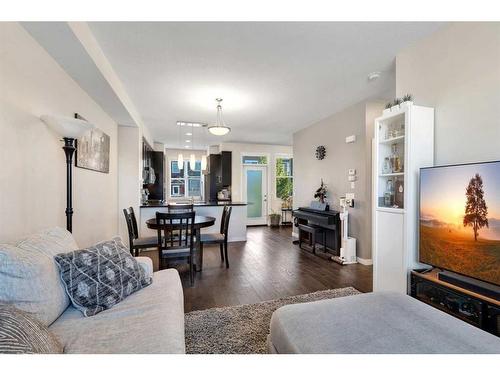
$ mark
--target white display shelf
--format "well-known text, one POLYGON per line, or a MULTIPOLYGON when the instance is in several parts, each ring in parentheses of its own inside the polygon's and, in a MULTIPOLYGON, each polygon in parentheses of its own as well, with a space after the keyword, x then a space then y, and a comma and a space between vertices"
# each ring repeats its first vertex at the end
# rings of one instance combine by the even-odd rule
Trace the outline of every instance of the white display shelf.
POLYGON ((387 144, 391 145, 395 143, 400 143, 404 141, 405 137, 405 135, 400 135, 402 136, 392 137, 394 138, 384 139, 379 141, 380 144, 387 144))
POLYGON ((404 172, 399 172, 395 173, 390 173, 384 174, 380 174, 379 177, 389 177, 404 176, 404 172))
POLYGON ((405 210, 402 208, 386 207, 381 206, 377 207, 378 212, 379 211, 393 213, 401 214, 405 213, 405 210))
POLYGON ((373 292, 388 291, 407 293, 409 270, 419 267, 417 254, 418 212, 418 178, 420 168, 432 166, 434 158, 434 109, 408 104, 396 110, 377 118, 374 125, 374 137, 372 145, 372 179, 373 183, 372 200, 372 247, 373 269, 373 292), (396 155, 404 172, 383 173, 388 158, 391 165, 396 155), (397 209, 391 205, 384 206, 384 199, 388 193, 393 194, 390 199, 398 204, 397 209))

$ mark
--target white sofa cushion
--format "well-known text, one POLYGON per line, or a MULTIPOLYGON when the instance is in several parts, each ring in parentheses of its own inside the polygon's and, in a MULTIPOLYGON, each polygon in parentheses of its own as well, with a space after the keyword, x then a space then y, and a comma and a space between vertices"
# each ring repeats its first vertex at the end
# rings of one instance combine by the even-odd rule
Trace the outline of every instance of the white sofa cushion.
POLYGON ((12 304, 21 310, 33 313, 36 318, 48 326, 60 316, 69 305, 69 300, 59 276, 59 271, 54 259, 54 254, 77 250, 77 245, 70 233, 60 227, 42 231, 23 240, 14 245, 0 244, 0 302, 12 304))
POLYGON ((153 284, 131 295, 111 308, 91 317, 83 317, 80 311, 71 306, 49 327, 49 331, 55 334, 64 347, 64 353, 113 354, 133 353, 142 354, 165 353, 176 353, 181 354, 185 352, 184 313, 184 303, 182 286, 178 273, 175 269, 168 269, 153 273, 153 284))

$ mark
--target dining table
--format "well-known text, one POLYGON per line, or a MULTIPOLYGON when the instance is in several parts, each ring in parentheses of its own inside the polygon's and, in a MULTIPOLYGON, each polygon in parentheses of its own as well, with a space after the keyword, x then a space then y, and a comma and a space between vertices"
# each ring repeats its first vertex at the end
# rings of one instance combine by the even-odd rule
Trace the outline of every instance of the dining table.
MULTIPOLYGON (((194 267, 196 272, 200 272, 202 268, 203 256, 201 250, 200 243, 201 229, 215 225, 216 218, 209 216, 203 216, 195 215, 194 224, 193 223, 194 230, 195 242, 194 244, 195 248, 194 267)), ((146 224, 149 229, 158 230, 160 226, 157 222, 156 218, 153 218, 146 220, 146 224)), ((179 228, 179 224, 174 221, 170 224, 162 224, 161 223, 161 228, 167 227, 167 229, 175 230, 179 228)))

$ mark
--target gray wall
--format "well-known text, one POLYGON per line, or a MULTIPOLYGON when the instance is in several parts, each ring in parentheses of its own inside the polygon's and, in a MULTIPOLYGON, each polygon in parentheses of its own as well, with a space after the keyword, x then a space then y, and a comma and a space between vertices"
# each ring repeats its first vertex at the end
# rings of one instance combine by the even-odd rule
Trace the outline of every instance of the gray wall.
POLYGON ((375 118, 381 115, 383 104, 374 102, 370 103, 361 102, 295 133, 293 139, 294 171, 295 194, 294 199, 294 207, 307 206, 313 198, 313 193, 318 186, 322 177, 329 190, 328 198, 332 207, 338 209, 338 201, 340 196, 344 196, 346 192, 353 192, 355 196, 355 208, 350 210, 350 235, 357 238, 357 256, 366 259, 371 259, 371 161, 371 136, 366 137, 367 130, 371 131, 375 118), (355 188, 351 189, 348 179, 348 171, 351 167, 356 169, 358 179, 355 184, 355 188), (315 148, 323 144, 326 148, 326 158, 321 161, 315 159, 315 148), (356 135, 356 143, 345 144, 345 138, 351 135, 356 135))
POLYGON ((396 60, 396 89, 398 97, 408 92, 414 94, 416 104, 435 107, 435 164, 444 164, 493 160, 500 159, 500 23, 496 23, 454 23, 435 33, 399 54, 396 60))

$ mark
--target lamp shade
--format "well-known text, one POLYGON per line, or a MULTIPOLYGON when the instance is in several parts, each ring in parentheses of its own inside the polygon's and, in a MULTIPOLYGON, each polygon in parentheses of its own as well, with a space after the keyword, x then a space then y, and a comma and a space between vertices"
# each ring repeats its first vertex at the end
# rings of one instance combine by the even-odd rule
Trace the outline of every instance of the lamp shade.
POLYGON ((196 162, 195 154, 191 154, 190 157, 189 164, 189 168, 194 171, 195 170, 195 166, 196 162))
POLYGON ((201 170, 204 171, 207 169, 207 157, 206 155, 202 155, 201 162, 201 170))
POLYGON ((184 169, 183 168, 184 162, 183 155, 184 154, 180 153, 179 152, 177 160, 178 164, 179 171, 180 170, 184 169))
POLYGON ((212 126, 208 127, 208 131, 212 134, 217 136, 221 136, 225 135, 230 132, 230 128, 226 126, 220 126, 214 125, 216 126, 212 126))
POLYGON ((40 119, 51 129, 56 133, 64 138, 75 138, 75 139, 80 137, 89 130, 95 128, 95 125, 83 120, 79 119, 63 117, 47 115, 43 115, 40 119))

